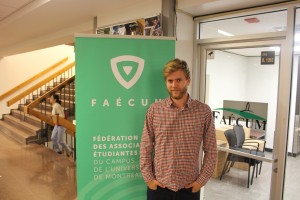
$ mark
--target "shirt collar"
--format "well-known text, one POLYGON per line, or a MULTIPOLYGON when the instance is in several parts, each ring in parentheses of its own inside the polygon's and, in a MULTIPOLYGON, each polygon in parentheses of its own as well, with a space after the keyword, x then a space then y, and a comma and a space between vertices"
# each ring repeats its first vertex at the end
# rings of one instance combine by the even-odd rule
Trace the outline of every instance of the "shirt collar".
MULTIPOLYGON (((168 107, 174 106, 175 108, 175 105, 174 105, 172 100, 170 96, 169 99, 168 97, 166 102, 168 107)), ((189 94, 188 95, 188 99, 186 105, 183 107, 187 107, 190 108, 191 106, 192 100, 189 94)))

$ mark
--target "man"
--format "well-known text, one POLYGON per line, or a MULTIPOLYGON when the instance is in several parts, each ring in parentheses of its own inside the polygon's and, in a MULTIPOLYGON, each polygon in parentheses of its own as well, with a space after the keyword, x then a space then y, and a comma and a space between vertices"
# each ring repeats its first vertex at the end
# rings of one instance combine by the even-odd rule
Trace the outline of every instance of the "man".
POLYGON ((200 190, 211 177, 216 163, 217 150, 216 149, 216 138, 211 109, 205 104, 191 98, 187 92, 187 88, 191 82, 189 69, 185 61, 179 59, 175 59, 168 62, 163 69, 163 73, 167 89, 169 93, 170 97, 159 102, 152 104, 149 108, 146 115, 141 143, 140 156, 140 162, 141 172, 148 187, 147 196, 147 200, 198 200, 200 197, 200 190), (199 155, 202 141, 203 143, 204 157, 203 164, 199 173, 199 155))

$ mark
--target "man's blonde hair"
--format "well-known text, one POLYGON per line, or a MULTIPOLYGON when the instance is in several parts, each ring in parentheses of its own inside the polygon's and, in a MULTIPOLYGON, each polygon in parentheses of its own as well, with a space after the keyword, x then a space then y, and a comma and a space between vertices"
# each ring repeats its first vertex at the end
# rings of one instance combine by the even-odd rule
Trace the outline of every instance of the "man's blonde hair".
POLYGON ((182 70, 184 72, 186 79, 190 79, 190 71, 187 65, 186 61, 176 58, 172 60, 171 60, 164 66, 163 70, 163 74, 165 81, 168 75, 169 76, 170 74, 179 70, 182 70))

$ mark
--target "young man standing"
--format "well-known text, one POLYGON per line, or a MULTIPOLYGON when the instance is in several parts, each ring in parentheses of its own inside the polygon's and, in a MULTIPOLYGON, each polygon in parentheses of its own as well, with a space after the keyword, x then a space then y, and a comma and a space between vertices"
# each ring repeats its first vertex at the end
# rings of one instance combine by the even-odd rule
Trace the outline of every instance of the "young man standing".
POLYGON ((179 59, 175 59, 168 62, 163 69, 163 74, 170 97, 159 102, 152 104, 149 108, 146 115, 141 142, 140 157, 140 166, 143 177, 148 187, 147 196, 147 200, 198 200, 200 197, 200 190, 212 176, 216 162, 217 152, 215 131, 211 109, 205 104, 191 98, 187 92, 187 88, 190 83, 190 72, 186 62, 179 59), (199 173, 199 155, 202 142, 203 142, 204 157, 203 164, 199 173))

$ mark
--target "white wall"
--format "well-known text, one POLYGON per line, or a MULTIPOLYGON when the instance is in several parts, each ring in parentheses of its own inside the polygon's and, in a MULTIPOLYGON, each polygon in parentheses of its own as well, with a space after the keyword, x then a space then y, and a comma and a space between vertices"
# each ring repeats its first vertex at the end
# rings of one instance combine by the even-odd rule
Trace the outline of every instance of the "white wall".
MULTIPOLYGON (((259 102, 268 102, 269 106, 268 113, 268 129, 266 137, 267 142, 266 147, 271 148, 273 147, 273 143, 275 127, 277 100, 278 88, 279 64, 279 58, 280 57, 276 56, 275 61, 275 65, 268 65, 260 66, 260 57, 248 58, 249 62, 248 72, 250 77, 257 77, 254 79, 248 79, 248 87, 249 92, 247 98, 250 101, 256 101, 252 99, 255 99, 259 102), (264 94, 266 90, 268 95, 264 94), (256 93, 256 96, 252 95, 256 93)), ((289 126, 288 135, 288 152, 292 152, 293 139, 295 123, 295 111, 297 83, 298 67, 298 56, 294 56, 293 66, 292 83, 291 95, 290 110, 289 126)))
POLYGON ((215 59, 211 60, 207 60, 207 69, 206 73, 209 78, 209 83, 207 83, 208 95, 206 98, 206 103, 208 103, 212 109, 219 108, 223 107, 223 100, 235 100, 242 101, 246 100, 246 89, 247 67, 247 62, 243 56, 241 56, 221 51, 215 51, 215 59))
POLYGON ((275 56, 275 65, 260 65, 260 57, 246 57, 247 63, 247 72, 246 97, 247 101, 260 102, 268 103, 268 116, 266 138, 266 147, 273 149, 273 144, 274 134, 276 122, 277 97, 278 92, 279 60, 279 56, 275 56))
MULTIPOLYGON (((192 78, 193 52, 193 30, 194 22, 192 16, 179 12, 177 12, 177 17, 176 36, 176 46, 175 57, 186 61, 191 71, 191 76, 192 78)), ((192 87, 192 85, 190 85, 188 92, 191 93, 192 87)))
MULTIPOLYGON (((0 71, 1 69, 0 78, 0 83, 1 85, 0 90, 0 94, 4 93, 35 75, 66 57, 70 57, 66 63, 74 62, 74 46, 61 45, 59 46, 53 47, 12 56, 5 57, 0 60, 0 71)), ((6 101, 20 93, 18 92, 0 101, 0 115, 1 119, 3 114, 9 113, 11 108, 17 108, 17 103, 9 108, 6 105, 6 101)), ((48 76, 44 76, 36 81, 32 82, 29 86, 25 87, 25 89, 31 86, 41 80, 48 76)), ((62 64, 55 70, 50 73, 53 73, 66 65, 67 64, 62 64)))

